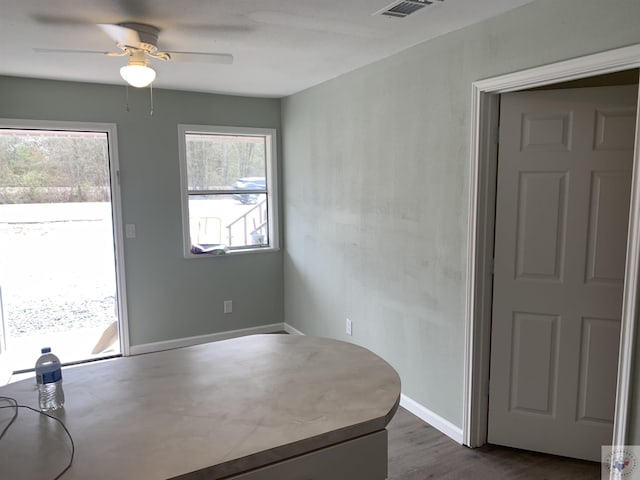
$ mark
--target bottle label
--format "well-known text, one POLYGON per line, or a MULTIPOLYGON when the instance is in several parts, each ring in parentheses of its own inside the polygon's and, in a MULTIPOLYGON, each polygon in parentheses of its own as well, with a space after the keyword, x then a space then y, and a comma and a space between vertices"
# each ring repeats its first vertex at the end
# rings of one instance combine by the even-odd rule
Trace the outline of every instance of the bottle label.
POLYGON ((54 383, 61 380, 62 379, 61 370, 59 367, 58 369, 54 370, 54 371, 42 373, 42 381, 37 383, 47 384, 50 383, 54 383))

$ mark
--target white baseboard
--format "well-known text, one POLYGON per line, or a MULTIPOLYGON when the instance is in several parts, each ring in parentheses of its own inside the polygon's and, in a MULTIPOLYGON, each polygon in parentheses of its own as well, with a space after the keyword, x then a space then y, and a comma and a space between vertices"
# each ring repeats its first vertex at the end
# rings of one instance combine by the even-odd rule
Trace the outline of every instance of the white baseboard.
POLYGON ((287 325, 283 323, 277 323, 275 324, 241 329, 198 336, 188 337, 158 342, 130 346, 130 355, 135 355, 189 346, 255 334, 263 334, 287 331, 287 325))
POLYGON ((301 332, 301 331, 290 325, 286 323, 284 323, 283 326, 284 329, 287 333, 295 335, 302 335, 304 336, 305 334, 301 332))
POLYGON ((400 405, 404 408, 441 432, 453 440, 462 445, 463 443, 463 434, 462 429, 405 395, 401 393, 400 405))

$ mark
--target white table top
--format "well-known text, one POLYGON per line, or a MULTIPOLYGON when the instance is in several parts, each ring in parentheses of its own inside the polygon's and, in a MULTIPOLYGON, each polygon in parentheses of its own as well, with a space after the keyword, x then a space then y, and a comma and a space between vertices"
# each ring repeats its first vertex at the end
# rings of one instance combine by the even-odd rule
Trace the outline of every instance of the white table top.
MULTIPOLYGON (((383 429, 396 411, 400 394, 400 377, 385 361, 364 348, 337 340, 291 335, 257 335, 62 369, 66 407, 58 415, 66 424, 76 443, 76 458, 63 480, 208 478, 215 479, 242 472, 383 429)), ((0 479, 51 479, 62 470, 68 461, 70 449, 66 435, 55 422, 23 409, 0 443, 0 479)), ((34 378, 0 387, 0 395, 16 398, 20 403, 37 407, 37 392, 34 378)), ((0 408, 0 432, 9 421, 13 410, 0 408)))

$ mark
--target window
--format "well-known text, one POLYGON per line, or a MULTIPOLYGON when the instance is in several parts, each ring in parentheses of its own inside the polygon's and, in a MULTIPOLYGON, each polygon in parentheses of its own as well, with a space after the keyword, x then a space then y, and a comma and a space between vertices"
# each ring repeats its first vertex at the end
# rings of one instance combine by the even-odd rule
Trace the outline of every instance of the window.
POLYGON ((184 251, 186 258, 265 250, 278 249, 276 175, 276 133, 274 129, 179 125, 184 251))

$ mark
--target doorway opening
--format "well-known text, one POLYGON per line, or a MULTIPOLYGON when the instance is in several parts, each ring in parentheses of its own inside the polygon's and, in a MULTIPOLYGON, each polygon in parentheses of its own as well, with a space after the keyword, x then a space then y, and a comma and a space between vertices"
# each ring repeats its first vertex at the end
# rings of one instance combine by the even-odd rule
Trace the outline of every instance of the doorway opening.
MULTIPOLYGON (((492 294, 491 290, 492 252, 493 244, 495 185, 497 146, 495 142, 500 94, 524 90, 640 68, 640 44, 615 50, 480 81, 473 84, 471 188, 469 211, 469 223, 465 368, 465 398, 463 428, 464 444, 472 447, 484 445, 487 438, 489 358, 490 348, 492 294)), ((620 350, 613 440, 613 445, 624 445, 626 440, 631 389, 631 373, 637 311, 638 277, 640 261, 640 233, 638 226, 640 207, 640 186, 638 182, 638 165, 637 124, 636 120, 636 141, 624 284, 624 294, 620 341, 620 350)))
POLYGON ((124 317, 121 258, 118 239, 120 230, 118 189, 113 180, 117 174, 117 161, 114 157, 115 128, 80 128, 69 124, 21 125, 4 122, 0 127, 0 288, 1 318, 4 341, 0 354, 13 374, 32 370, 42 347, 50 347, 64 365, 119 355, 123 352, 124 317))

